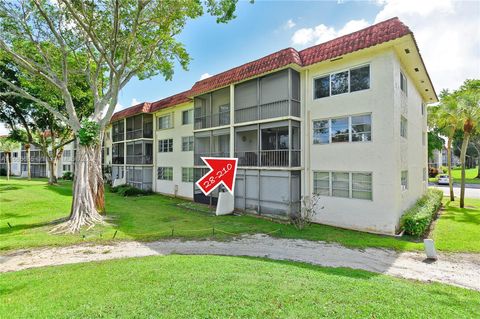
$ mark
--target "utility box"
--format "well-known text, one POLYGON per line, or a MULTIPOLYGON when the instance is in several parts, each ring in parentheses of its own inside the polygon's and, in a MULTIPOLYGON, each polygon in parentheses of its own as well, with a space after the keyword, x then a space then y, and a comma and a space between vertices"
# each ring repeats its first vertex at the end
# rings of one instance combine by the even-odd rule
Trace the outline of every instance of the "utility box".
POLYGON ((219 194, 216 209, 216 214, 217 216, 221 215, 225 215, 232 214, 234 210, 234 196, 228 192, 219 192, 219 194))

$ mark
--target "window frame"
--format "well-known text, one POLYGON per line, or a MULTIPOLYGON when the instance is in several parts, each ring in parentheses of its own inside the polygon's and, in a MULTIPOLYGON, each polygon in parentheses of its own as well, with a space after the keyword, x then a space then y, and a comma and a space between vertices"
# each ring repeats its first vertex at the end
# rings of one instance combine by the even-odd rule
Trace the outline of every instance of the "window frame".
POLYGON ((193 183, 195 179, 194 176, 194 167, 182 167, 182 182, 187 183, 193 183), (187 169, 187 173, 185 174, 185 169, 186 171, 187 169), (184 176, 187 175, 187 178, 184 176))
POLYGON ((156 117, 157 125, 156 129, 158 130, 162 130, 173 129, 174 127, 174 113, 172 112, 167 114, 159 116, 156 117), (169 127, 160 127, 160 121, 162 118, 166 118, 169 117, 169 127))
POLYGON ((189 108, 191 109, 183 110, 182 113, 182 125, 190 125, 194 123, 194 108, 189 108), (185 123, 184 120, 184 115, 186 111, 187 113, 187 118, 189 118, 192 120, 189 122, 185 123), (188 113, 191 113, 191 118, 189 117, 188 113))
POLYGON ((172 181, 173 181, 173 167, 169 166, 163 166, 161 167, 157 167, 157 180, 172 181), (162 177, 160 177, 160 169, 162 172, 162 177), (170 173, 166 175, 165 171, 169 171, 170 173))
POLYGON ((158 142, 158 153, 172 153, 174 150, 174 143, 173 138, 168 138, 164 139, 159 139, 158 142), (165 145, 163 144, 166 144, 167 151, 164 151, 165 145))
POLYGON ((408 82, 407 78, 402 70, 400 70, 400 87, 401 93, 402 91, 405 96, 408 96, 408 82), (403 87, 404 89, 401 88, 403 87))
POLYGON ((190 152, 194 151, 194 136, 192 135, 190 136, 182 136, 181 140, 182 148, 181 147, 182 152, 190 152), (192 146, 186 149, 184 148, 185 144, 185 139, 188 139, 188 141, 186 142, 188 146, 192 146), (191 138, 191 142, 190 140, 191 138))
POLYGON ((311 121, 311 128, 312 140, 311 145, 329 145, 334 144, 357 143, 368 143, 373 141, 373 113, 369 113, 363 113, 350 115, 338 116, 329 118, 315 119, 311 121), (352 129, 352 117, 357 117, 359 116, 370 116, 370 140, 364 141, 353 141, 352 136, 353 136, 352 129), (338 142, 332 142, 332 120, 339 119, 348 118, 348 141, 338 142), (315 143, 314 133, 315 129, 314 126, 314 122, 319 122, 321 121, 327 121, 328 129, 328 143, 315 143))
POLYGON ((335 96, 339 96, 352 93, 366 91, 371 89, 372 78, 371 65, 371 61, 364 63, 354 66, 347 68, 345 68, 334 71, 316 76, 312 78, 312 98, 314 101, 319 99, 331 97, 335 96), (370 67, 369 68, 369 88, 355 91, 351 91, 351 78, 350 71, 353 69, 358 69, 366 66, 370 67), (331 78, 332 74, 342 73, 346 71, 348 72, 348 91, 346 92, 333 95, 332 94, 331 78), (315 80, 327 77, 329 78, 329 95, 320 97, 315 97, 315 80))
POLYGON ((334 198, 343 199, 349 199, 365 201, 369 201, 374 202, 374 173, 370 171, 371 172, 365 171, 342 171, 334 170, 336 171, 317 170, 313 170, 312 179, 312 194, 318 196, 326 196, 334 198), (353 174, 369 174, 371 177, 370 189, 369 194, 370 192, 370 198, 358 198, 353 196, 354 189, 353 188, 353 174), (348 197, 336 196, 333 195, 333 173, 344 173, 348 174, 348 197), (315 173, 328 173, 329 184, 328 195, 315 192, 315 173))
POLYGON ((405 116, 401 115, 400 120, 400 136, 405 139, 408 139, 408 120, 405 116))
POLYGON ((408 170, 402 170, 400 176, 400 182, 401 190, 402 192, 407 191, 409 187, 409 183, 408 178, 409 177, 408 170), (405 173, 405 178, 404 178, 403 174, 405 173), (405 184, 404 185, 404 181, 405 179, 405 184))

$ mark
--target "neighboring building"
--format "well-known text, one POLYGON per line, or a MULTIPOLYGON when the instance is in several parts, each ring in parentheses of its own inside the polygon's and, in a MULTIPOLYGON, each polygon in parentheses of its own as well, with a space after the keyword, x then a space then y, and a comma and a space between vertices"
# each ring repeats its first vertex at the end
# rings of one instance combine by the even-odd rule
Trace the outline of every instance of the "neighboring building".
MULTIPOLYGON (((431 167, 438 168, 442 166, 446 168, 448 164, 447 153, 447 149, 444 147, 441 151, 437 150, 433 150, 431 159, 430 157, 429 160, 429 166, 431 167)), ((459 157, 455 155, 453 151, 452 150, 451 166, 454 167, 459 166, 461 165, 459 157)))
POLYGON ((235 207, 239 210, 283 218, 299 210, 302 197, 321 196, 314 218, 316 222, 354 229, 391 234, 396 232, 401 214, 425 193, 427 182, 426 103, 437 102, 437 97, 411 31, 399 19, 394 18, 353 33, 301 51, 289 48, 197 82, 190 90, 153 103, 142 103, 115 114, 105 138, 105 163, 112 167, 112 178, 126 178, 127 183, 157 192, 189 198, 199 202, 216 204, 218 189, 206 197, 193 185, 208 169, 201 160, 202 156, 239 158, 235 191, 235 207))

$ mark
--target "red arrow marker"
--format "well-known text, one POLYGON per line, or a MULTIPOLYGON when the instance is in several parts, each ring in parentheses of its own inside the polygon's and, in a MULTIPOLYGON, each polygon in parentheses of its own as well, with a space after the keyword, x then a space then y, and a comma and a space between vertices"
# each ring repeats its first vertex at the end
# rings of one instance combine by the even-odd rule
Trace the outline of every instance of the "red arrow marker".
POLYGON ((236 173, 238 158, 217 158, 201 157, 202 159, 211 170, 199 180, 195 183, 202 191, 206 195, 210 194, 219 184, 223 184, 233 196, 236 173))

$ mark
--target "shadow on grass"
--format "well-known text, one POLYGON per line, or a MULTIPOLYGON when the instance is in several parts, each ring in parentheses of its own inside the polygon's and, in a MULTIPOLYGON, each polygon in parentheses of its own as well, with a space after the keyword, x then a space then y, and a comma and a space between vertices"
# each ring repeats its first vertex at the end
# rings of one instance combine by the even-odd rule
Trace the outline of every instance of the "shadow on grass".
POLYGON ((64 182, 62 181, 57 184, 53 185, 46 183, 45 188, 46 189, 50 191, 52 191, 60 195, 65 196, 72 196, 72 183, 70 182, 64 182))
POLYGON ((27 230, 44 227, 47 226, 53 226, 60 223, 61 222, 65 220, 63 218, 55 220, 51 221, 45 221, 37 223, 23 224, 14 224, 10 223, 10 227, 5 221, 6 226, 2 227, 0 227, 0 235, 3 235, 13 233, 18 231, 27 230))
POLYGON ((460 223, 468 223, 476 225, 480 225, 480 212, 478 208, 461 208, 451 205, 451 201, 448 201, 445 205, 446 211, 441 215, 441 219, 454 221, 460 223))
POLYGON ((0 187, 0 193, 4 193, 4 192, 16 190, 24 188, 22 186, 11 184, 1 184, 0 187))

